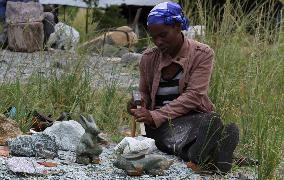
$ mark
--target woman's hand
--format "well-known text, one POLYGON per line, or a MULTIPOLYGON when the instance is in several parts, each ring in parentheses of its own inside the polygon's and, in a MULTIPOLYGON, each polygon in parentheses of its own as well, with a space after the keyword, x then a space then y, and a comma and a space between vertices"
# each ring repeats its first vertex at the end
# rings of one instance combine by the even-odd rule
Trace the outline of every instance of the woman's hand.
POLYGON ((149 110, 148 110, 144 107, 140 107, 142 108, 134 109, 130 109, 131 113, 132 113, 136 120, 136 122, 142 122, 146 124, 151 126, 155 126, 154 120, 153 119, 151 115, 149 110))
POLYGON ((127 111, 130 115, 134 116, 134 115, 131 111, 131 109, 136 109, 137 107, 134 102, 134 99, 133 98, 129 100, 127 104, 127 111))
MULTIPOLYGON (((127 111, 130 115, 134 116, 134 115, 131 110, 132 109, 137 109, 137 105, 135 103, 133 98, 132 98, 128 101, 127 106, 127 111)), ((141 103, 141 107, 146 107, 145 102, 142 98, 141 103)))

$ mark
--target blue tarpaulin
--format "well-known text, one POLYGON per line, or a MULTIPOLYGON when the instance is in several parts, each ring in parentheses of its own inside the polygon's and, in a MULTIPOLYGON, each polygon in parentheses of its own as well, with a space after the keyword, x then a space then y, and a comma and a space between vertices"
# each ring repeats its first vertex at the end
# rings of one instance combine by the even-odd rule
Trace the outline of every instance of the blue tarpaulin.
POLYGON ((6 4, 6 0, 0 0, 0 20, 3 20, 5 18, 6 4))

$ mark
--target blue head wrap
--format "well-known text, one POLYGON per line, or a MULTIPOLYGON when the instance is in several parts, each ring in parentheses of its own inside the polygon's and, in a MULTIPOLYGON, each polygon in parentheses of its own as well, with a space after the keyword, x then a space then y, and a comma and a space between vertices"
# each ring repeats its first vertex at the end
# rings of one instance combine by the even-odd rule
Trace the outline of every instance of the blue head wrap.
POLYGON ((147 25, 154 24, 162 24, 171 25, 177 22, 181 24, 182 30, 187 30, 189 26, 189 20, 185 17, 179 4, 172 2, 164 2, 155 6, 150 12, 147 19, 147 25))

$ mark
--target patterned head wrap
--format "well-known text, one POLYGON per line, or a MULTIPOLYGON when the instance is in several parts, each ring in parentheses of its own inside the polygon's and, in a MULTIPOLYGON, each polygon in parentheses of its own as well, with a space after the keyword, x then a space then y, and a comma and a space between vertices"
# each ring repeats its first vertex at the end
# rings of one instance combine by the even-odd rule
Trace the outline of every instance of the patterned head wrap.
POLYGON ((189 20, 185 17, 179 4, 172 2, 164 2, 155 6, 150 12, 147 19, 147 25, 156 24, 162 24, 171 25, 177 22, 181 24, 182 30, 187 30, 189 26, 189 20))

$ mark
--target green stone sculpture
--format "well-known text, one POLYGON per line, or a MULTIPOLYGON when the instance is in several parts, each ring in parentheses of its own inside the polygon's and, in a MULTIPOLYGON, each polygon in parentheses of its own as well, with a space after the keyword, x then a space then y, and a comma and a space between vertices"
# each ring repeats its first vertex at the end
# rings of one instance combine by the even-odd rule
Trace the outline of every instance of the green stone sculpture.
POLYGON ((117 160, 113 163, 115 167, 125 170, 128 175, 131 176, 139 176, 143 174, 141 173, 145 173, 154 176, 159 175, 157 176, 164 175, 164 170, 166 170, 172 165, 173 161, 174 160, 169 160, 163 156, 161 155, 156 155, 152 154, 148 155, 137 153, 139 154, 136 154, 118 155, 117 160))
POLYGON ((99 155, 102 153, 102 149, 98 143, 98 136, 100 132, 95 122, 94 118, 90 115, 89 114, 87 119, 82 115, 80 115, 80 119, 79 122, 85 130, 85 132, 82 136, 80 141, 76 149, 76 162, 82 164, 98 163, 99 161, 99 155))

